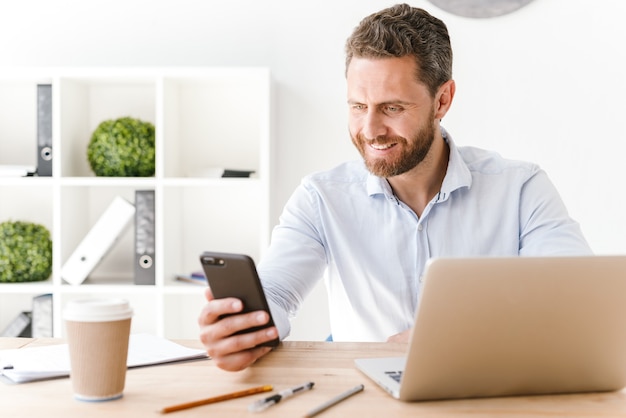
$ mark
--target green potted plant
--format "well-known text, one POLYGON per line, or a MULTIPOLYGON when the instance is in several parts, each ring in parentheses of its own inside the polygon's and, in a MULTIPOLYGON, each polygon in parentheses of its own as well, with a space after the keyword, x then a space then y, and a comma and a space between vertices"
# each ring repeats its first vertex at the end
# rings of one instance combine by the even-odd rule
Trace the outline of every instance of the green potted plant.
POLYGON ((152 123, 129 117, 123 117, 116 119, 106 120, 100 123, 93 133, 87 148, 87 155, 90 166, 97 176, 121 177, 149 177, 155 174, 155 129, 152 123))
POLYGON ((30 222, 20 221, 5 221, 0 224, 0 282, 8 283, 40 281, 49 279, 52 271, 52 243, 49 230, 42 225, 30 222))

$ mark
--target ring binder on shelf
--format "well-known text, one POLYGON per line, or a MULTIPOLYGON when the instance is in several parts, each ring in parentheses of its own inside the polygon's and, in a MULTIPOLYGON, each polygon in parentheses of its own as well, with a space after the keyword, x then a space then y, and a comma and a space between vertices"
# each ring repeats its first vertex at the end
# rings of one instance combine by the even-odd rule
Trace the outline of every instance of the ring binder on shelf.
POLYGON ((32 307, 32 338, 49 338, 53 337, 53 299, 52 294, 43 294, 34 297, 32 307))
POLYGON ((116 196, 109 206, 89 231, 63 266, 61 274, 62 278, 67 282, 73 285, 79 285, 84 281, 121 235, 129 224, 135 212, 135 206, 123 198, 116 196))
POLYGON ((135 190, 135 253, 134 276, 134 283, 138 285, 155 285, 155 279, 155 195, 154 190, 135 190))
POLYGON ((49 84, 38 84, 37 88, 37 172, 38 176, 52 176, 52 86, 49 84))
POLYGON ((10 338, 19 337, 29 338, 32 336, 31 329, 31 312, 22 312, 16 316, 0 334, 0 337, 12 337, 10 338))

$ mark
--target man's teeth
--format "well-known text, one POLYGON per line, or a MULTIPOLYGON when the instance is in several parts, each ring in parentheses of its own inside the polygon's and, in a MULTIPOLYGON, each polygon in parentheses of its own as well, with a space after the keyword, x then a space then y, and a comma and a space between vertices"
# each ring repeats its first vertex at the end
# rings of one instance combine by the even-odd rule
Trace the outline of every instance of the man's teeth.
POLYGON ((377 150, 383 150, 391 148, 394 145, 392 144, 371 144, 371 147, 377 150))

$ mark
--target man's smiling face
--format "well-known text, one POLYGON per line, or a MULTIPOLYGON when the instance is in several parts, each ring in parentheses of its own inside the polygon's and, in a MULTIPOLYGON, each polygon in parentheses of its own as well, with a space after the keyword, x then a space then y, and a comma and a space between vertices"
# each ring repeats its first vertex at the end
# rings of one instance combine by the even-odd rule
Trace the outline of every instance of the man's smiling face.
POLYGON ((349 129, 352 140, 364 159, 367 167, 373 174, 382 177, 391 177, 402 174, 414 168, 427 156, 435 137, 435 103, 427 87, 416 79, 416 64, 413 57, 406 56, 401 58, 386 58, 374 59, 354 57, 351 61, 347 73, 348 100, 349 110, 349 129))

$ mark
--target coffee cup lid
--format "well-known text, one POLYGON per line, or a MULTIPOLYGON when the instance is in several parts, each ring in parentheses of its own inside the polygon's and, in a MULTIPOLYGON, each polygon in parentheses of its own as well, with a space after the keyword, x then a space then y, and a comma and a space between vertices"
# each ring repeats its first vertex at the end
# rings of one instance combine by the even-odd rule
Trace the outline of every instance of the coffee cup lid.
POLYGON ((133 312, 127 300, 119 298, 92 298, 88 299, 81 299, 69 301, 64 310, 64 319, 69 321, 92 322, 100 322, 113 321, 125 319, 132 317, 133 312))

